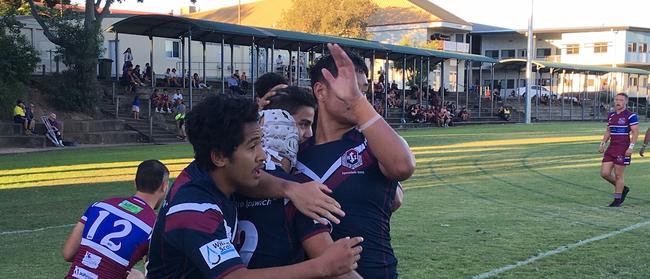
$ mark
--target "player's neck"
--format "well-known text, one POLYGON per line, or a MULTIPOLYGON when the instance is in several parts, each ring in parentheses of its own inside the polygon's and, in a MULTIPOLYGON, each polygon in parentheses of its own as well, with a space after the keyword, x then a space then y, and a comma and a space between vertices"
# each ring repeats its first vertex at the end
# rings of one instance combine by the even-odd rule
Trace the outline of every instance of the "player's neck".
POLYGON ((626 110, 628 108, 626 107, 623 108, 619 110, 620 109, 616 109, 615 111, 617 114, 622 112, 626 110))
POLYGON ((137 191, 134 196, 142 200, 153 209, 155 209, 160 200, 156 195, 137 191))
POLYGON ((230 181, 225 175, 223 170, 219 171, 217 170, 213 170, 210 174, 211 177, 213 181, 216 185, 219 190, 227 197, 230 197, 235 191, 235 189, 234 184, 230 182, 230 181))
POLYGON ((317 128, 315 132, 315 144, 318 145, 323 144, 334 141, 340 140, 344 134, 351 130, 353 126, 345 124, 340 123, 333 119, 329 114, 323 113, 319 113, 317 120, 317 128))

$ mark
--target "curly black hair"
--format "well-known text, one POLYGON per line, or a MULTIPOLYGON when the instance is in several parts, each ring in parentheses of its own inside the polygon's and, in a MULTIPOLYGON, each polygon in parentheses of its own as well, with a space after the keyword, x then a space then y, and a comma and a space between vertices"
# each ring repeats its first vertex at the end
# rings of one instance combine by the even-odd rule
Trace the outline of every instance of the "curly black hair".
MULTIPOLYGON (((326 82, 326 81, 322 73, 322 69, 325 68, 329 70, 334 77, 338 77, 338 70, 336 66, 335 62, 331 54, 327 54, 319 59, 311 69, 309 75, 311 80, 311 84, 312 88, 318 82, 326 82)), ((355 70, 359 73, 363 73, 368 77, 368 68, 363 57, 354 52, 347 50, 345 51, 354 64, 355 70)))
POLYGON ((256 81, 254 85, 255 90, 257 97, 261 98, 270 90, 277 85, 284 84, 288 85, 287 79, 281 75, 274 73, 270 72, 262 75, 256 81))
POLYGON ((315 97, 312 92, 308 89, 295 86, 290 86, 286 88, 279 89, 275 95, 269 99, 270 103, 263 109, 281 109, 293 114, 301 107, 310 107, 316 109, 317 107, 317 102, 315 97))
POLYGON ((195 155, 195 159, 200 168, 206 171, 212 171, 215 167, 211 158, 211 153, 214 151, 218 152, 227 157, 230 157, 238 146, 244 142, 244 133, 243 129, 245 124, 258 121, 258 116, 257 105, 250 99, 238 96, 220 94, 208 97, 190 111, 187 115, 187 132, 188 138, 193 147, 195 155))

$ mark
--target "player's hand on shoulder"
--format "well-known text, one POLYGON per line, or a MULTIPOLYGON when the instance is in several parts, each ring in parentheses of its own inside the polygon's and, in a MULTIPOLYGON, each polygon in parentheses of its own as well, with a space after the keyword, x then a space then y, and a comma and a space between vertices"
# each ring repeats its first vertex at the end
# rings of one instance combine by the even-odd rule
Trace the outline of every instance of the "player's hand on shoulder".
POLYGON ((321 262, 319 264, 323 269, 321 272, 324 277, 330 277, 342 275, 351 272, 357 268, 357 263, 360 258, 360 255, 363 249, 360 244, 364 239, 360 237, 355 237, 353 238, 347 237, 338 240, 328 247, 323 254, 316 259, 321 262))
POLYGON ((336 224, 340 223, 340 221, 335 215, 342 217, 346 214, 341 209, 340 204, 334 199, 325 193, 331 193, 331 190, 326 186, 320 183, 312 181, 303 184, 293 183, 290 189, 287 193, 288 198, 290 199, 298 210, 306 216, 318 221, 323 225, 327 225, 326 221, 321 218, 324 218, 336 224))

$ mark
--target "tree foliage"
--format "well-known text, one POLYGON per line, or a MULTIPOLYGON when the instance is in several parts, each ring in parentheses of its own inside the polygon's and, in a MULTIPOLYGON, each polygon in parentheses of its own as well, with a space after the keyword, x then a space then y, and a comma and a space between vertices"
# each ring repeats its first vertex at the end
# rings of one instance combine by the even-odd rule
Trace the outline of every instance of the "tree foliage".
POLYGON ((369 36, 366 30, 368 19, 379 7, 371 0, 293 0, 291 8, 283 12, 283 18, 280 23, 280 27, 289 30, 304 32, 365 39, 369 36))

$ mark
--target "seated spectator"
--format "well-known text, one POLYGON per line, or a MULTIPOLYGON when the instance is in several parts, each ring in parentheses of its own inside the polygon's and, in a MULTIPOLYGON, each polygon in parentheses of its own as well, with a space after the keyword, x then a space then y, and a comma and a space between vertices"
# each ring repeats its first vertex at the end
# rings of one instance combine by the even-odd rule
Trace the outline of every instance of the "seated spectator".
POLYGON ((160 99, 161 109, 160 113, 172 113, 171 109, 171 105, 172 105, 169 99, 169 97, 167 89, 163 89, 162 95, 161 93, 160 95, 160 99))
POLYGON ((180 89, 176 89, 176 91, 174 95, 172 97, 172 103, 175 104, 176 104, 177 100, 183 100, 183 95, 180 89))
POLYGON ((171 72, 170 68, 167 68, 165 74, 165 80, 167 87, 171 87, 172 85, 172 81, 171 72))
POLYGON ((131 68, 130 66, 130 72, 132 83, 137 86, 143 86, 144 84, 141 79, 141 75, 139 73, 139 65, 137 65, 136 68, 131 68))
POLYGON ((449 125, 452 123, 452 118, 453 118, 447 107, 442 107, 438 115, 438 125, 445 128, 450 126, 449 125))
POLYGON ((179 76, 175 68, 172 68, 170 75, 170 79, 169 86, 172 87, 180 87, 181 85, 179 76))
POLYGON ((227 80, 229 88, 231 92, 231 94, 240 94, 239 81, 234 74, 228 78, 227 80))
POLYGON ((135 120, 139 120, 140 106, 140 100, 139 96, 136 95, 132 103, 132 109, 133 117, 135 120))
POLYGON ((153 72, 152 68, 149 63, 146 63, 145 65, 144 76, 144 80, 148 82, 151 82, 153 74, 153 72))
POLYGON ((150 96, 151 103, 156 112, 159 113, 162 108, 161 98, 160 96, 159 89, 155 88, 150 96))
POLYGON ((398 90, 398 86, 395 80, 393 80, 393 83, 392 81, 390 89, 393 90, 397 91, 398 90))
POLYGON ((26 118, 25 107, 25 106, 22 100, 17 100, 16 105, 14 108, 13 112, 14 122, 18 124, 21 124, 26 135, 31 135, 31 129, 30 131, 29 126, 28 119, 26 118))
POLYGON ((507 107, 502 106, 498 109, 497 116, 503 120, 508 121, 510 121, 511 117, 511 109, 507 107))
POLYGON ((52 128, 53 132, 55 133, 56 139, 57 141, 62 142, 63 142, 62 137, 62 135, 60 131, 60 125, 58 121, 57 122, 57 117, 55 113, 50 113, 50 114, 47 120, 52 128))
POLYGON ((460 119, 463 121, 469 121, 470 117, 470 115, 466 108, 464 107, 460 110, 459 115, 460 119))
POLYGON ((199 77, 198 73, 194 73, 191 79, 191 84, 192 88, 199 88, 199 84, 201 83, 199 77))
POLYGON ((138 79, 142 81, 143 79, 144 81, 143 76, 141 70, 140 65, 136 65, 134 69, 134 74, 138 79))

